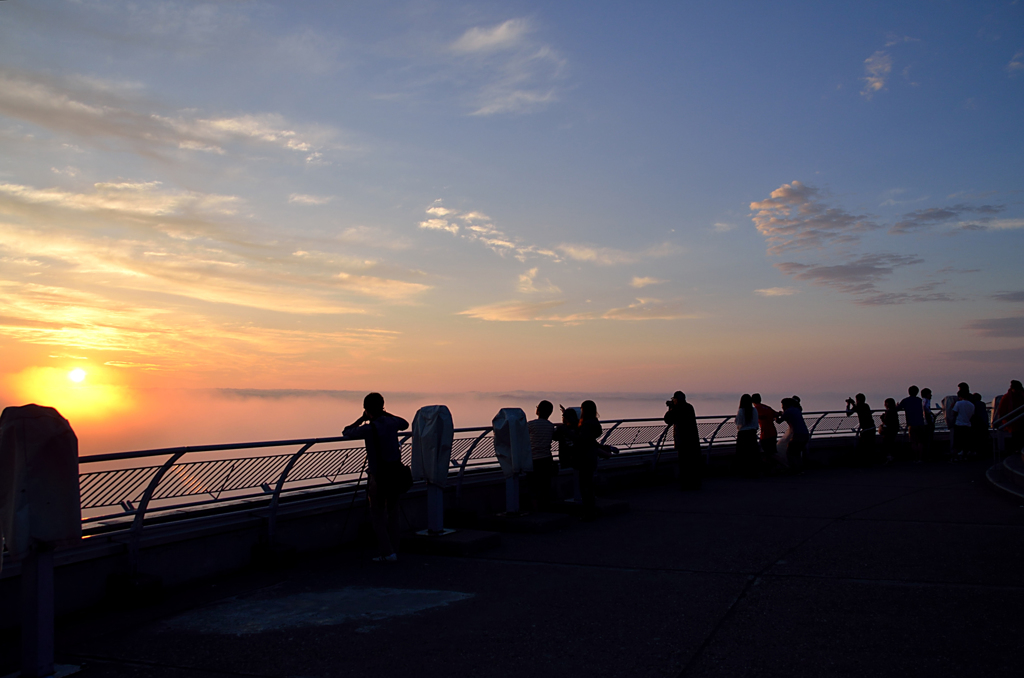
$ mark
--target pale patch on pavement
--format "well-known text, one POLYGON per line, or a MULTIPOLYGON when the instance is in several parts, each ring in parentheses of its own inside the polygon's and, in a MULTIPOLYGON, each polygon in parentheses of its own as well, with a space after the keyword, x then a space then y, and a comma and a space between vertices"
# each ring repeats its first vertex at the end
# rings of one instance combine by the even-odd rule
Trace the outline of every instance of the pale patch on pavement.
POLYGON ((329 626, 355 621, 371 622, 414 613, 470 598, 473 594, 452 591, 346 587, 342 589, 317 592, 304 592, 281 597, 235 598, 204 609, 197 610, 180 615, 165 622, 167 629, 233 635, 250 634, 303 626, 329 626))

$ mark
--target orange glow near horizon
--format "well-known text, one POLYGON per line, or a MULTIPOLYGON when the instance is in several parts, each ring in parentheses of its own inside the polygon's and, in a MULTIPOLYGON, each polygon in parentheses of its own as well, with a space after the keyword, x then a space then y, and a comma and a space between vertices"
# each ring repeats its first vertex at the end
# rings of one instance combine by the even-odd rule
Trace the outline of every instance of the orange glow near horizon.
POLYGON ((15 393, 22 402, 54 407, 67 419, 99 420, 134 409, 134 402, 130 389, 125 385, 113 383, 111 371, 95 370, 89 373, 79 367, 70 371, 54 367, 31 367, 11 376, 11 384, 15 393), (87 373, 90 378, 86 381, 87 373))

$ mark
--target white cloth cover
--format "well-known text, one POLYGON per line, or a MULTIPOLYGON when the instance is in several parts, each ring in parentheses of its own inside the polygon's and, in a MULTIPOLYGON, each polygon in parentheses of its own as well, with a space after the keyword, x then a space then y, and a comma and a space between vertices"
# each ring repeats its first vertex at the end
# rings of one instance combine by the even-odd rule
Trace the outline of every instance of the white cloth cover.
POLYGON ((40 542, 56 546, 71 545, 81 539, 81 513, 79 487, 78 439, 68 422, 54 408, 32 405, 5 408, 0 418, 0 530, 12 555, 18 557, 26 553, 33 542, 40 542))
POLYGON ((533 467, 527 420, 524 411, 519 408, 502 408, 492 421, 494 436, 494 446, 496 455, 505 477, 509 478, 520 473, 533 471, 533 467))
POLYGON ((426 479, 427 483, 442 487, 446 487, 453 443, 453 422, 449 409, 444 405, 432 405, 421 407, 417 412, 412 423, 412 460, 411 469, 414 479, 426 479))

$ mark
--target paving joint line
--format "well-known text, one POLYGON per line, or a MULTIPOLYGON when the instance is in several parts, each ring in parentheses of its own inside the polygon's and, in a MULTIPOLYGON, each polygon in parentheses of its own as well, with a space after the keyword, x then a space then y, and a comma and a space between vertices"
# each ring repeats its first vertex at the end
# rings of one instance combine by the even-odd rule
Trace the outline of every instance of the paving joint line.
POLYGON ((725 623, 733 617, 739 605, 747 596, 752 588, 760 582, 763 575, 792 553, 829 528, 857 512, 872 509, 890 502, 907 497, 930 488, 919 488, 913 491, 885 500, 864 508, 838 517, 825 524, 779 556, 776 560, 766 565, 755 575, 749 578, 742 590, 719 619, 694 653, 678 674, 678 678, 683 678, 695 665, 725 623))
POLYGON ((136 660, 98 655, 71 653, 62 653, 62 656, 82 664, 90 662, 123 666, 130 666, 168 669, 220 676, 238 676, 246 678, 290 678, 284 674, 271 674, 255 673, 187 666, 142 660, 136 660))

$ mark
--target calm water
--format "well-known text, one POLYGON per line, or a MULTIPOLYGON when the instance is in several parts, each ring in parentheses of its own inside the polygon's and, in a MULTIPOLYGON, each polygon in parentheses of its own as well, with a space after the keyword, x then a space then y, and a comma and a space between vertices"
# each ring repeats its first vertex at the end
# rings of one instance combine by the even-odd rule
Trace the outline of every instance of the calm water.
MULTIPOLYGON (((334 436, 361 414, 362 392, 329 391, 193 390, 153 389, 135 393, 132 409, 103 419, 71 421, 79 437, 81 454, 89 454, 176 446, 334 436)), ((441 394, 385 393, 388 410, 411 421, 419 406, 443 403, 450 408, 456 428, 488 425, 501 407, 521 407, 532 419, 537 402, 545 397, 556 405, 575 406, 587 397, 596 400, 602 419, 661 417, 665 411, 664 401, 671 394, 653 393, 546 393, 510 392, 441 394)), ((687 394, 699 416, 735 413, 739 394, 693 394, 687 394)), ((806 410, 842 408, 844 396, 836 394, 801 394, 806 410)), ((775 407, 783 394, 766 394, 765 401, 775 407)))

